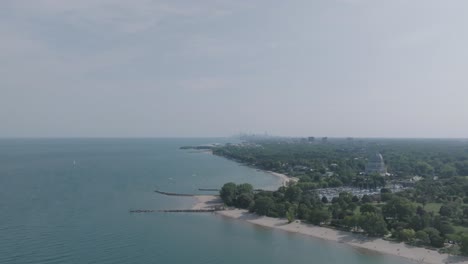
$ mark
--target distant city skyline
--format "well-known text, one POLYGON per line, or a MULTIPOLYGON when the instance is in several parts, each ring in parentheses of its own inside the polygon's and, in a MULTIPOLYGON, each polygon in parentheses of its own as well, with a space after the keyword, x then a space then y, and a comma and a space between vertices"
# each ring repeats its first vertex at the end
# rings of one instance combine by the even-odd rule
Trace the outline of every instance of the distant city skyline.
POLYGON ((350 0, 285 1, 254 1, 208 0, 197 1, 101 0, 60 1, 56 0, 4 0, 0 5, 0 137, 225 137, 243 132, 284 136, 411 138, 468 138, 467 76, 468 61, 467 2, 462 0, 445 2, 433 0, 396 1, 350 0))

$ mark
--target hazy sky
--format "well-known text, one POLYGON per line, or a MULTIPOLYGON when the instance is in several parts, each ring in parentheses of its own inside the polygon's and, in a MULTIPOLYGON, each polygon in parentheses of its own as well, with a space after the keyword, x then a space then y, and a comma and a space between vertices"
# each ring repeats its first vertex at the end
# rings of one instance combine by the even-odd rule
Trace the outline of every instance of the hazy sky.
POLYGON ((0 137, 62 137, 227 136, 241 132, 250 132, 300 136, 407 137, 468 137, 468 0, 414 0, 309 0, 301 1, 185 0, 73 0, 1 0, 0 5, 0 137))

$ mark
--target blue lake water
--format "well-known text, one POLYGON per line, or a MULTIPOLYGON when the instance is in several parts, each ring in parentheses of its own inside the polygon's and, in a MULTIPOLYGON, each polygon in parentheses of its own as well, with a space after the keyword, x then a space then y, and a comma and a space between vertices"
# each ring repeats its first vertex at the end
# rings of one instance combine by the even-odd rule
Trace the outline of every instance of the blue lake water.
POLYGON ((324 241, 296 234, 260 227, 210 214, 166 214, 162 213, 140 214, 130 214, 128 209, 156 209, 189 208, 194 202, 191 198, 167 197, 153 193, 156 188, 172 192, 196 193, 198 188, 217 188, 227 181, 252 183, 256 187, 272 187, 278 185, 279 180, 270 175, 209 154, 179 149, 182 145, 234 142, 227 139, 0 139, 0 263, 236 263, 347 263, 408 264, 400 258, 381 255, 366 255, 346 245, 324 241))

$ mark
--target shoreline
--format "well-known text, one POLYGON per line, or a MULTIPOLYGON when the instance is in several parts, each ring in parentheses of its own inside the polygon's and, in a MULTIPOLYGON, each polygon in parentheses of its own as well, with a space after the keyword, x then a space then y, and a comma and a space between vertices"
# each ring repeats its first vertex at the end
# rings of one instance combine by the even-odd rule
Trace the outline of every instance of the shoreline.
POLYGON ((261 170, 259 171, 263 171, 278 178, 280 178, 281 182, 281 186, 287 186, 288 183, 292 181, 292 182, 296 183, 300 180, 298 178, 292 177, 287 176, 287 175, 271 171, 261 170))
MULTIPOLYGON (((442 254, 434 250, 420 247, 409 246, 402 242, 393 242, 384 240, 381 238, 374 238, 349 232, 303 223, 299 220, 289 223, 284 219, 261 216, 251 213, 244 209, 230 209, 226 210, 213 212, 218 216, 239 220, 247 223, 279 230, 305 235, 316 239, 320 239, 337 243, 342 243, 359 250, 363 250, 375 253, 401 257, 405 259, 416 263, 437 264, 453 263, 462 264, 468 264, 468 258, 446 254, 442 254)), ((192 209, 209 209, 216 205, 223 205, 221 197, 212 195, 197 195, 192 209)), ((280 179, 282 184, 276 188, 285 186, 291 181, 297 182, 299 179, 294 177, 290 177, 284 174, 271 171, 257 169, 280 179)))
MULTIPOLYGON (((218 216, 239 220, 256 225, 285 231, 305 235, 317 239, 321 239, 333 242, 346 244, 355 248, 404 258, 411 261, 418 263, 434 264, 449 263, 468 264, 468 259, 464 257, 445 254, 441 254, 437 251, 420 247, 415 247, 407 245, 402 242, 392 242, 384 240, 381 238, 374 238, 339 230, 303 223, 299 219, 289 224, 286 219, 259 216, 242 209, 228 209, 230 210, 217 211, 214 213, 218 216)), ((205 209, 213 206, 223 204, 220 196, 204 195, 195 196, 196 203, 191 209, 205 209)))
POLYGON ((287 184, 291 181, 295 182, 295 183, 299 181, 299 179, 295 177, 291 177, 284 174, 268 170, 261 169, 252 165, 244 164, 245 163, 240 163, 234 160, 221 155, 218 155, 214 154, 212 150, 206 151, 212 155, 218 156, 223 158, 237 163, 248 167, 254 169, 258 171, 264 172, 280 179, 281 181, 281 185, 275 188, 278 188, 282 186, 287 186, 287 184))
POLYGON ((194 210, 209 209, 217 205, 223 205, 223 203, 220 197, 219 196, 211 195, 195 195, 197 196, 193 196, 195 203, 192 207, 191 209, 194 210))

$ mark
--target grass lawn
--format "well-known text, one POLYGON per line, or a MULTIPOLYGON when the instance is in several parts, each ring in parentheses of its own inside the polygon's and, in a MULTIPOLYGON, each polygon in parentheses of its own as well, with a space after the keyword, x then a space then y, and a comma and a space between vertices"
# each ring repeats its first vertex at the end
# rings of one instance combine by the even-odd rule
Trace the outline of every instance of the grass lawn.
POLYGON ((444 204, 440 203, 427 203, 424 207, 423 206, 421 203, 414 203, 414 204, 416 207, 419 206, 423 207, 424 208, 425 211, 429 212, 433 212, 437 214, 439 213, 440 207, 444 204))
POLYGON ((456 234, 457 232, 457 234, 461 232, 467 234, 468 234, 468 227, 456 225, 453 225, 453 227, 455 231, 456 234))
POLYGON ((429 212, 439 213, 440 207, 444 204, 440 203, 427 203, 424 207, 425 210, 429 212))
POLYGON ((353 213, 356 215, 360 215, 361 214, 360 211, 360 207, 362 206, 357 206, 353 213))

